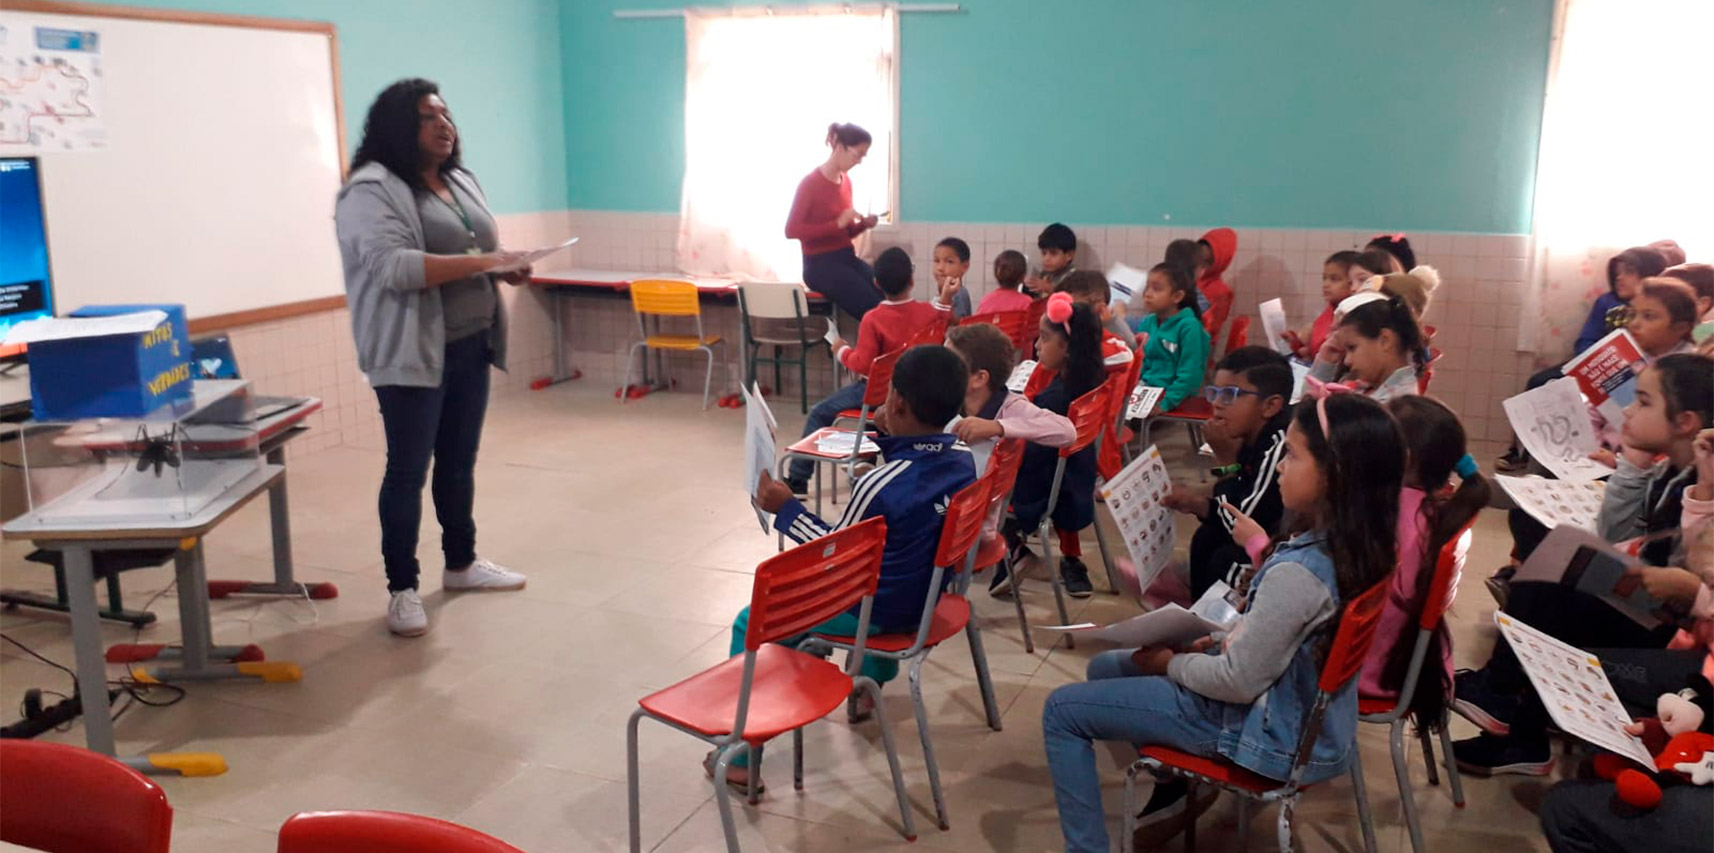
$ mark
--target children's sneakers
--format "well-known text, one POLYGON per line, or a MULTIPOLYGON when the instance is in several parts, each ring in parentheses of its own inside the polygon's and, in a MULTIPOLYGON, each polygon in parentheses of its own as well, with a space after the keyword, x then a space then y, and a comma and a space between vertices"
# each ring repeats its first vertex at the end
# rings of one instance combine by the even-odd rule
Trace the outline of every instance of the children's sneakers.
POLYGON ((1486 671, 1465 669, 1456 672, 1454 682, 1454 698, 1450 708, 1489 735, 1504 736, 1511 733, 1510 721, 1518 709, 1519 697, 1500 693, 1489 686, 1486 671))
POLYGON ((1156 782, 1149 800, 1137 817, 1136 827, 1133 833, 1133 849, 1141 850, 1160 847, 1184 830, 1186 825, 1211 807, 1218 798, 1221 790, 1211 785, 1199 785, 1194 801, 1188 794, 1188 785, 1182 778, 1156 782))
POLYGON ((388 630, 393 634, 404 637, 418 637, 428 633, 429 625, 423 605, 417 591, 412 588, 391 593, 386 623, 388 630))
POLYGON ((1078 557, 1066 557, 1061 560, 1060 568, 1061 580, 1067 594, 1075 598, 1087 598, 1093 595, 1093 586, 1090 580, 1088 569, 1078 557))
POLYGON ((1453 744, 1452 751, 1459 768, 1465 772, 1484 777, 1503 774, 1533 776, 1545 776, 1551 772, 1554 764, 1551 745, 1545 736, 1532 739, 1526 743, 1524 738, 1481 734, 1474 738, 1458 741, 1453 744))
POLYGON ((502 567, 485 558, 479 557, 470 566, 458 571, 449 569, 443 572, 442 587, 449 591, 511 591, 525 588, 527 577, 502 567))

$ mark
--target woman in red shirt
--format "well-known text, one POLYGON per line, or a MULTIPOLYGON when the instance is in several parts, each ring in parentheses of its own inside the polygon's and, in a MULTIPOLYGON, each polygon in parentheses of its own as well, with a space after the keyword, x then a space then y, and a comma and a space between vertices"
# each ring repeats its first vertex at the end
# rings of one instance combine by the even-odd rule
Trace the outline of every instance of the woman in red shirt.
POLYGON ((802 242, 804 280, 809 289, 823 295, 858 320, 882 300, 871 267, 855 255, 852 239, 875 225, 879 217, 859 215, 853 208, 849 170, 864 160, 871 143, 871 134, 854 124, 830 124, 825 142, 831 149, 828 159, 799 183, 785 228, 785 237, 802 242))

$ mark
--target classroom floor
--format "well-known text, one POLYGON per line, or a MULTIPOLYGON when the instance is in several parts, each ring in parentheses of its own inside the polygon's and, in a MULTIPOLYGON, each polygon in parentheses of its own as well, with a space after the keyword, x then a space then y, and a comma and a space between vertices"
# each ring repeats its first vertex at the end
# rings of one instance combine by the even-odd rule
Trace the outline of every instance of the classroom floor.
MULTIPOLYGON (((422 589, 434 630, 421 640, 391 637, 382 625, 386 601, 374 504, 384 456, 381 447, 339 446, 290 465, 294 546, 301 578, 337 582, 341 595, 330 601, 214 601, 216 641, 262 644, 270 659, 299 662, 305 679, 292 684, 201 683, 176 707, 132 707, 117 724, 121 751, 218 751, 231 766, 223 777, 162 780, 175 811, 174 853, 271 852, 280 822, 299 810, 369 808, 426 814, 471 825, 533 853, 625 849, 625 724, 637 698, 726 658, 731 617, 747 602, 752 567, 775 550, 737 489, 742 412, 701 410, 691 392, 657 395, 620 407, 607 388, 577 383, 497 399, 490 412, 478 477, 481 552, 530 576, 518 593, 446 595, 439 588, 438 528, 425 505, 422 589)), ((1004 722, 1001 732, 988 730, 962 635, 933 653, 923 677, 952 828, 937 830, 905 679, 887 688, 886 711, 894 724, 920 839, 905 846, 875 724, 851 727, 840 712, 808 729, 805 791, 793 792, 784 749, 763 774, 773 785, 758 808, 739 807, 740 838, 748 851, 1057 850, 1061 840, 1038 727, 1042 705, 1055 686, 1082 678, 1090 647, 1023 650, 1010 602, 974 594, 1004 722)), ((699 741, 645 722, 642 740, 643 846, 658 852, 724 848, 699 741)), ((1447 787, 1430 788, 1413 743, 1412 770, 1429 849, 1544 850, 1534 810, 1549 780, 1465 778, 1468 808, 1454 809, 1447 787)), ((1503 515, 1485 512, 1452 620, 1460 666, 1484 660, 1493 641, 1492 601, 1480 583, 1508 548, 1503 515)), ((1343 779, 1307 792, 1298 813, 1298 845, 1309 851, 1362 849, 1349 786, 1343 779)), ((206 539, 213 577, 270 577, 265 503, 259 500, 206 539)), ((1382 851, 1408 850, 1383 728, 1362 726, 1363 755, 1382 851)), ((69 678, 8 645, 0 648, 0 708, 9 719, 28 686, 69 691, 69 678)), ((6 611, 0 618, 5 633, 59 663, 73 660, 68 627, 59 616, 6 611)), ((162 619, 142 636, 169 643, 179 635, 167 568, 124 575, 129 604, 151 604, 162 619)), ((51 574, 21 561, 22 546, 5 544, 3 585, 51 590, 51 574)), ((1230 849, 1236 820, 1227 797, 1200 824, 1203 849, 1230 849)), ((1157 436, 1184 481, 1197 482, 1182 429, 1169 428, 1157 436)), ((1098 593, 1073 618, 1101 621, 1131 614, 1135 605, 1098 593)), ((1052 624, 1050 588, 1042 580, 1024 586, 1033 623, 1052 624)), ((1104 778, 1115 835, 1124 772, 1105 763, 1104 778)), ((1272 848, 1275 812, 1253 821, 1250 849, 1272 848)), ((782 432, 794 432, 800 418, 781 401, 782 432)), ((133 631, 108 624, 106 642, 131 642, 133 631)), ((82 744, 80 726, 45 738, 82 744)), ((1454 737, 1474 731, 1459 720, 1454 737)))

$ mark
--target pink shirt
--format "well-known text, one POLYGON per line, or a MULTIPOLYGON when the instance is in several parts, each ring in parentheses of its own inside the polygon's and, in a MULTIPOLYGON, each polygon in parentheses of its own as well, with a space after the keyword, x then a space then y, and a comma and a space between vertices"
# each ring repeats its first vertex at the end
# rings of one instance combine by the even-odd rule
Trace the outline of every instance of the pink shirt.
POLYGON ((1028 310, 1034 299, 1018 290, 1011 290, 999 288, 985 295, 976 309, 976 313, 982 314, 998 312, 1028 310))
MULTIPOLYGON (((1397 542, 1399 556, 1397 570, 1391 575, 1391 588, 1360 678, 1359 695, 1361 699, 1396 700, 1400 694, 1396 688, 1383 687, 1380 681, 1389 661, 1394 655, 1409 656, 1417 638, 1421 605, 1417 598, 1417 587, 1420 571, 1433 572, 1437 558, 1424 562, 1425 539, 1429 532, 1420 510, 1427 496, 1422 490, 1408 487, 1401 490, 1397 542)), ((1467 530, 1455 547, 1455 576, 1461 574, 1471 537, 1467 530)), ((1447 684, 1451 681, 1453 670, 1451 643, 1441 643, 1441 665, 1447 684)), ((1435 662, 1425 661, 1424 666, 1433 666, 1435 662)))

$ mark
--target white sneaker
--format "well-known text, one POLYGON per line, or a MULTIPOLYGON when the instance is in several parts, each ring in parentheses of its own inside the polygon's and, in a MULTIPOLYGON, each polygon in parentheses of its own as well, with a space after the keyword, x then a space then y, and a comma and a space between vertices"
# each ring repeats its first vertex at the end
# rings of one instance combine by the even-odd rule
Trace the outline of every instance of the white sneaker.
POLYGON ((447 570, 443 572, 443 589, 450 591, 511 591, 525 588, 526 576, 500 566, 485 558, 479 557, 467 568, 460 571, 447 570))
POLYGON ((415 637, 425 635, 429 629, 429 623, 421 600, 416 590, 408 589, 392 593, 387 616, 387 627, 391 633, 405 637, 415 637))

